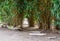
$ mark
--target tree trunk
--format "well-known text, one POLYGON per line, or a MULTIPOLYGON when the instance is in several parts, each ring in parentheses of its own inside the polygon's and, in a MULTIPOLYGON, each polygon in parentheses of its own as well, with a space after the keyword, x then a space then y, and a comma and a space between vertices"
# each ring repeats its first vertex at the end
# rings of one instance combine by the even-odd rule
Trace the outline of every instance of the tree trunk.
POLYGON ((29 20, 29 25, 30 27, 34 27, 34 11, 32 9, 30 17, 28 18, 29 20))
POLYGON ((16 14, 16 16, 14 18, 13 16, 12 25, 16 26, 20 25, 21 29, 22 27, 22 26, 23 14, 16 14))
POLYGON ((24 0, 18 0, 17 2, 17 6, 16 10, 18 10, 14 12, 17 12, 15 17, 13 19, 12 24, 18 26, 19 24, 22 29, 22 22, 24 14, 23 15, 24 9, 23 7, 22 9, 24 0))
POLYGON ((44 28, 43 28, 44 30, 46 25, 46 29, 50 29, 50 22, 51 10, 50 12, 51 4, 51 0, 50 1, 48 0, 39 0, 40 4, 39 2, 39 6, 38 6, 41 13, 41 16, 39 16, 43 19, 42 20, 43 25, 42 23, 43 26, 45 24, 44 28), (42 4, 41 5, 41 3, 42 3, 42 4))

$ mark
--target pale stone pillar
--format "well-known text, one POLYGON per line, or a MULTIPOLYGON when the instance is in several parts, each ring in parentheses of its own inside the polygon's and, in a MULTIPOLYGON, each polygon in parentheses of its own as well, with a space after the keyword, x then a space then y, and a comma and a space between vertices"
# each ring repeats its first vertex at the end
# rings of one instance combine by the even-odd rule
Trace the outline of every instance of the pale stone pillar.
POLYGON ((28 18, 24 18, 23 21, 23 25, 22 23, 23 28, 29 27, 28 18))

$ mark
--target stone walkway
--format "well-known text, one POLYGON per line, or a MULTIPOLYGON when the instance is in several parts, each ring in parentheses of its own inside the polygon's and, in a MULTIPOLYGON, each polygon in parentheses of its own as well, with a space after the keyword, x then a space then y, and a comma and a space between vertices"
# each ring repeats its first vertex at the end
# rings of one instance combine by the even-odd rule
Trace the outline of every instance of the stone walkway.
POLYGON ((33 32, 31 31, 26 32, 28 31, 18 31, 8 30, 4 28, 1 28, 0 31, 0 41, 60 41, 60 34, 55 34, 49 33, 48 35, 48 32, 46 36, 33 35, 29 35, 29 33, 33 32))

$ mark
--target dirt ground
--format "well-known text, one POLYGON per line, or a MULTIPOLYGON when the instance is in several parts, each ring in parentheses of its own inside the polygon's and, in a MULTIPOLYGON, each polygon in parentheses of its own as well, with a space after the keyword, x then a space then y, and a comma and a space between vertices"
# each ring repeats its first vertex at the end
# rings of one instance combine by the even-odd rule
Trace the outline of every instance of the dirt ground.
POLYGON ((30 32, 33 32, 31 31, 22 31, 10 30, 4 28, 0 28, 0 41, 60 41, 60 34, 54 33, 46 33, 48 34, 44 36, 34 35, 29 35, 30 32), (51 38, 52 37, 54 38, 51 38))

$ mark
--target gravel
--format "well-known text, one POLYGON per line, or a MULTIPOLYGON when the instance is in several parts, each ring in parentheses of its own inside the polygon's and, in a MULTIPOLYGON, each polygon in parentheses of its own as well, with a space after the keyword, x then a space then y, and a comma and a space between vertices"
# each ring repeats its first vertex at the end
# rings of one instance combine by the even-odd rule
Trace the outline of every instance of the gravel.
MULTIPOLYGON (((0 41, 60 41, 60 34, 50 33, 46 33, 48 34, 44 36, 34 35, 30 35, 28 34, 34 31, 21 31, 9 30, 4 28, 0 28, 0 41)), ((37 33, 39 33, 38 31, 37 33)))

